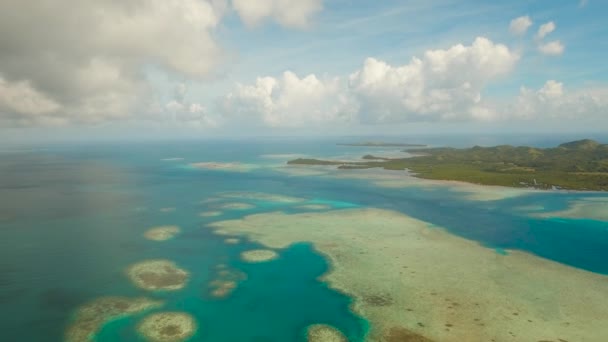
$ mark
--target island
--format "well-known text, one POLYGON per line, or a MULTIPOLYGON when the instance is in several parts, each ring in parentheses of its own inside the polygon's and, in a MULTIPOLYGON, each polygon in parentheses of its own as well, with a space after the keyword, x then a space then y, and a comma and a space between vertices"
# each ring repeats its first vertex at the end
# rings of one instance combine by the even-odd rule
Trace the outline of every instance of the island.
POLYGON ((601 144, 595 140, 585 139, 564 143, 554 148, 541 148, 505 145, 486 147, 477 146, 461 149, 447 147, 423 149, 408 149, 404 151, 414 155, 406 158, 386 158, 367 155, 359 162, 349 162, 299 158, 287 162, 291 165, 311 165, 336 166, 340 169, 359 169, 380 168, 388 170, 410 170, 413 176, 427 179, 460 181, 478 184, 544 189, 595 190, 608 191, 608 144, 601 144))

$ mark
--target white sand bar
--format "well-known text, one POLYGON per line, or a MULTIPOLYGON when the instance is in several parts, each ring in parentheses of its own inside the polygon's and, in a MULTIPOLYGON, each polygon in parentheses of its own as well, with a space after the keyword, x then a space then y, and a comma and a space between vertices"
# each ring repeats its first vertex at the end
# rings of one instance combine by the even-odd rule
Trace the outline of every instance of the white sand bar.
POLYGON ((255 208, 255 206, 251 204, 247 203, 235 202, 231 203, 226 203, 219 206, 219 208, 223 209, 224 210, 247 210, 255 208))
POLYGON ((551 217, 589 219, 601 221, 608 221, 608 197, 590 197, 588 198, 583 198, 572 202, 569 208, 561 211, 535 214, 535 216, 546 217, 551 217))
POLYGON ((332 287, 355 298, 354 310, 371 322, 370 341, 394 340, 403 335, 415 341, 424 341, 423 336, 434 341, 574 341, 604 341, 608 333, 608 304, 608 277, 573 268, 525 253, 513 251, 506 255, 501 255, 474 242, 454 236, 439 228, 429 228, 429 224, 396 212, 376 209, 350 209, 315 213, 296 214, 274 213, 251 215, 243 219, 218 222, 211 225, 221 234, 241 234, 270 248, 284 248, 295 242, 306 241, 313 243, 316 249, 328 257, 333 267, 325 279, 332 287))
POLYGON ((297 203, 305 201, 307 199, 277 194, 266 193, 256 192, 228 192, 218 195, 223 198, 238 199, 246 200, 263 201, 288 204, 291 203, 297 203))

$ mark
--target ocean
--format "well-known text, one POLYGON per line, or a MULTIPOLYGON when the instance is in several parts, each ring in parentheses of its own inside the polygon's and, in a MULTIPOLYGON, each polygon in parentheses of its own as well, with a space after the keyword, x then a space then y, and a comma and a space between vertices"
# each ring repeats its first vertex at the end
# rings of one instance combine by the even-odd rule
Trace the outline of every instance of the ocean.
MULTIPOLYGON (((345 139, 276 139, 258 140, 67 144, 8 148, 0 154, 0 323, 5 341, 62 341, 80 306, 104 296, 146 297, 165 300, 165 305, 152 311, 179 311, 193 315, 199 327, 191 341, 304 341, 306 327, 312 324, 327 324, 340 330, 352 341, 364 341, 370 324, 352 310, 352 298, 329 287, 319 278, 333 267, 306 241, 281 251, 278 259, 264 263, 246 263, 239 256, 241 252, 264 247, 246 240, 230 245, 206 226, 211 222, 240 218, 252 214, 279 211, 290 213, 307 212, 299 204, 255 198, 230 199, 218 197, 228 192, 253 192, 301 198, 307 204, 320 204, 332 209, 372 207, 393 210, 446 229, 450 233, 476 242, 501 254, 518 250, 590 272, 608 275, 608 222, 584 218, 542 217, 520 209, 531 208, 534 214, 566 210, 573 201, 585 198, 607 198, 607 194, 572 192, 538 192, 491 201, 473 200, 450 188, 441 186, 393 188, 381 187, 363 178, 322 177, 316 174, 286 172, 285 161, 300 156, 355 159, 371 151, 375 153, 398 154, 399 148, 384 148, 336 146, 345 139), (124 271, 132 264, 151 259, 168 259, 191 273, 186 286, 180 291, 149 292, 133 285, 124 271), (218 298, 210 296, 209 285, 218 275, 218 264, 246 275, 228 297, 218 298), (174 238, 163 242, 146 240, 143 235, 150 227, 176 225, 182 229, 174 238), (221 210, 220 216, 202 217, 199 213, 218 209, 220 203, 244 202, 254 207, 237 210, 221 210), (217 169, 193 167, 198 162, 224 165, 217 169)), ((145 341, 136 326, 147 313, 138 313, 107 322, 96 334, 96 341, 145 341)), ((541 146, 551 145, 553 140, 535 143, 541 146)), ((435 145, 446 144, 441 141, 427 141, 435 145)), ((469 144, 460 140, 453 145, 469 144)))

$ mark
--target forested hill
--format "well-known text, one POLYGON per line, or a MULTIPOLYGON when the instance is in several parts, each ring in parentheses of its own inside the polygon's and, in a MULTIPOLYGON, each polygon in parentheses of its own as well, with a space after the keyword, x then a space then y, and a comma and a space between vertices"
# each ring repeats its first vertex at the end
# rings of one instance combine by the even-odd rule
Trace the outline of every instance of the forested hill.
POLYGON ((465 149, 447 148, 409 149, 405 151, 419 155, 409 158, 381 158, 368 155, 364 157, 364 161, 343 163, 344 162, 310 159, 299 159, 288 162, 290 164, 322 165, 338 165, 340 169, 373 168, 378 167, 393 170, 409 169, 422 178, 448 180, 455 180, 488 185, 499 185, 517 187, 530 187, 546 189, 555 187, 559 188, 583 190, 608 190, 608 145, 586 139, 562 144, 553 148, 536 148, 532 147, 503 145, 491 147, 483 147, 477 146, 465 149))

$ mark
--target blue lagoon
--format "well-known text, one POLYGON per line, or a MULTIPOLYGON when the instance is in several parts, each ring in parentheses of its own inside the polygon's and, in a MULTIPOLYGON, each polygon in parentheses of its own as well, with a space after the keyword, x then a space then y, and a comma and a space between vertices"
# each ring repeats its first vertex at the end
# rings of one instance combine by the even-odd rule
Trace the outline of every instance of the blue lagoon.
MULTIPOLYGON (((604 192, 533 191, 417 179, 401 171, 338 170, 333 167, 286 166, 286 161, 300 155, 353 161, 370 152, 370 146, 336 146, 334 141, 290 141, 246 143, 231 141, 51 146, 44 150, 3 151, 1 168, 0 243, 0 296, 4 337, 8 341, 339 341, 603 341, 607 333, 608 309, 603 303, 608 292, 608 224, 604 192)), ((373 154, 397 155, 400 149, 373 147, 373 154)))

